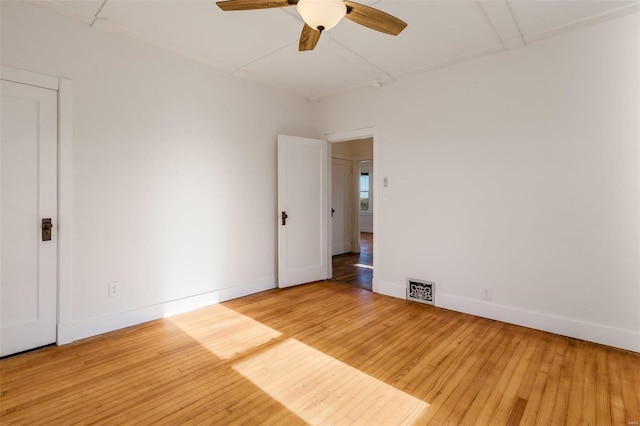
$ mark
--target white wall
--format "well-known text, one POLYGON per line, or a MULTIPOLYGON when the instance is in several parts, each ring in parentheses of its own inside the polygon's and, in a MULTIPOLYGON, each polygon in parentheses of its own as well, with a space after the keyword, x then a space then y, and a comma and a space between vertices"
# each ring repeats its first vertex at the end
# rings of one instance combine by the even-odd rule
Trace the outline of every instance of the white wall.
POLYGON ((361 91, 323 101, 327 134, 375 126, 376 213, 376 280, 381 292, 403 298, 406 277, 437 281, 436 302, 441 306, 640 351, 640 119, 640 16, 636 14, 533 44, 523 48, 413 77, 375 91, 361 91), (492 302, 481 301, 484 287, 494 289, 492 302), (381 197, 383 177, 389 178, 389 188, 381 197))
POLYGON ((360 226, 359 228, 360 232, 364 232, 371 233, 373 232, 373 215, 371 214, 360 214, 360 226))
POLYGON ((149 308, 181 299, 209 300, 273 286, 275 263, 275 137, 279 133, 313 136, 375 126, 376 185, 376 223, 376 286, 384 293, 402 297, 406 276, 436 280, 438 305, 640 351, 640 155, 638 147, 640 103, 639 16, 630 16, 536 43, 524 48, 431 72, 379 89, 330 99, 318 105, 325 111, 319 122, 312 113, 317 106, 216 73, 211 68, 112 34, 105 34, 27 4, 1 2, 1 64, 73 80, 74 86, 74 173, 73 318, 76 338, 148 318, 149 308), (121 297, 107 298, 107 282, 121 282, 121 297), (481 301, 483 287, 493 288, 493 302, 481 301), (389 188, 382 194, 382 177, 389 177, 389 188))
MULTIPOLYGON (((223 293, 225 298, 274 286, 276 234, 276 134, 281 133, 315 137, 323 135, 314 124, 313 106, 300 99, 222 75, 208 67, 155 48, 112 34, 103 33, 30 5, 2 1, 2 65, 72 79, 74 87, 73 174, 74 185, 73 228, 73 319, 76 338, 145 320, 165 311, 152 308, 190 296, 196 303, 213 301, 223 293), (121 296, 107 298, 107 283, 119 280, 121 296)), ((189 307, 189 301, 178 306, 189 307)))

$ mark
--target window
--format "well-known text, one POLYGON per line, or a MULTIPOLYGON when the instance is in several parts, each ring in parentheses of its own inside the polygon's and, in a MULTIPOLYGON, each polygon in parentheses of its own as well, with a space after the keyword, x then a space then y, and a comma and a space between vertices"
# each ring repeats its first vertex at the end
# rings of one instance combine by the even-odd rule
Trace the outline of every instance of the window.
POLYGON ((360 213, 373 213, 372 198, 372 165, 371 161, 360 161, 360 178, 359 182, 360 200, 360 213))
POLYGON ((368 172, 360 172, 360 211, 369 211, 370 199, 370 181, 368 172))

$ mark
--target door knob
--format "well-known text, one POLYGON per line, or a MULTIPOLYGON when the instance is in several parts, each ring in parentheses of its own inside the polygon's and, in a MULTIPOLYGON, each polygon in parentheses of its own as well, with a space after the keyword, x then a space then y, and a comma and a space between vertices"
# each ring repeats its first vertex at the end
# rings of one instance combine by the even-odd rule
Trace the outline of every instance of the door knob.
POLYGON ((282 211, 281 216, 282 221, 282 225, 286 225, 286 220, 288 217, 288 216, 285 211, 282 211))
POLYGON ((53 227, 51 218, 43 218, 42 221, 42 241, 50 241, 52 238, 52 229, 53 227))

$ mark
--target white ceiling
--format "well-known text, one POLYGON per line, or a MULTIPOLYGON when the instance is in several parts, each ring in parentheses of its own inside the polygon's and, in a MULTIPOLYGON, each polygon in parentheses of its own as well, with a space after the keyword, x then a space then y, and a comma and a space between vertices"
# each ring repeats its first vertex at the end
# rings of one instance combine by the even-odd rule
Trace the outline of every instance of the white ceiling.
POLYGON ((397 37, 379 33, 344 19, 333 29, 324 33, 315 51, 298 52, 298 40, 303 24, 294 7, 252 11, 224 12, 217 7, 214 0, 51 0, 31 3, 83 22, 97 30, 112 31, 177 53, 208 64, 221 71, 292 92, 312 100, 379 82, 389 84, 406 76, 504 50, 518 48, 538 40, 628 14, 640 11, 640 0, 439 0, 364 0, 360 2, 397 16, 408 23, 408 27, 397 37))

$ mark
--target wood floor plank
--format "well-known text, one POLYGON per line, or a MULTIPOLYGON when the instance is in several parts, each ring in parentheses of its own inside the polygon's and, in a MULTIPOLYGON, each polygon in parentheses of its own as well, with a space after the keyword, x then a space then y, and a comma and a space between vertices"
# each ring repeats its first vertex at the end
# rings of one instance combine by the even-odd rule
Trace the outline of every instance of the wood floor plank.
POLYGON ((517 353, 517 349, 521 346, 523 336, 517 334, 515 330, 511 330, 511 335, 508 344, 498 356, 496 362, 483 380, 483 384, 472 403, 467 409, 460 423, 463 425, 476 425, 479 417, 483 412, 485 417, 492 415, 491 407, 487 408, 493 393, 498 382, 510 360, 517 353))
MULTIPOLYGON (((590 407, 593 409, 583 410, 581 416, 579 423, 588 425, 595 424, 596 412, 597 407, 596 398, 596 387, 600 385, 597 381, 597 366, 596 362, 597 354, 595 350, 595 346, 590 344, 585 344, 585 362, 583 378, 583 388, 582 407, 590 407)), ((606 388, 606 383, 601 384, 606 388)))
MULTIPOLYGON (((498 336, 496 340, 491 341, 489 346, 478 358, 475 365, 477 369, 474 373, 469 375, 467 385, 461 386, 462 390, 458 397, 454 394, 450 395, 445 404, 449 405, 449 412, 447 418, 441 423, 450 424, 462 424, 465 416, 470 407, 475 404, 476 399, 481 389, 486 388, 486 381, 496 366, 513 337, 509 332, 504 332, 504 329, 495 326, 495 330, 498 336)), ((434 418, 434 424, 438 424, 438 419, 434 418)), ((476 404, 479 410, 482 407, 478 404, 476 404)))
POLYGON ((501 393, 500 398, 489 424, 506 424, 520 419, 529 400, 518 396, 518 391, 523 384, 532 360, 537 348, 540 337, 539 335, 528 338, 528 344, 524 352, 518 358, 515 368, 510 376, 506 373, 503 377, 505 381, 499 382, 496 388, 496 393, 501 393), (505 383, 504 388, 502 383, 505 383))
POLYGON ((595 418, 601 419, 601 424, 606 425, 612 424, 610 397, 610 382, 608 372, 607 352, 599 351, 595 348, 595 386, 595 403, 596 405, 595 418))
POLYGON ((585 364, 580 365, 580 359, 578 359, 578 353, 583 342, 573 340, 569 340, 569 348, 563 364, 561 378, 558 391, 558 397, 554 405, 552 423, 567 424, 571 421, 578 422, 575 416, 580 414, 575 405, 571 405, 570 398, 581 403, 582 378, 580 375, 585 364))
POLYGON ((532 390, 531 398, 541 399, 538 407, 530 406, 525 407, 525 412, 523 413, 522 424, 553 424, 553 417, 556 399, 558 396, 558 391, 563 362, 563 357, 559 354, 554 354, 552 365, 547 377, 540 380, 544 380, 544 389, 536 387, 532 390))
POLYGON ((569 424, 576 425, 580 424, 580 420, 588 408, 583 406, 584 390, 585 392, 584 379, 586 372, 586 354, 584 348, 584 342, 578 342, 575 346, 575 358, 573 364, 571 384, 567 405, 567 412, 565 422, 569 424))
POLYGON ((421 420, 430 424, 443 424, 452 413, 459 405, 462 395, 474 381, 474 380, 487 359, 482 355, 491 349, 496 343, 496 341, 499 337, 499 328, 489 329, 487 334, 478 335, 478 338, 471 342, 467 349, 462 355, 459 367, 455 368, 451 368, 453 374, 450 377, 443 385, 438 394, 430 400, 432 405, 421 420))
MULTIPOLYGON (((640 390, 640 365, 640 355, 635 353, 635 362, 621 362, 622 384, 622 394, 624 401, 625 422, 634 424, 633 422, 640 424, 640 390)), ((623 354, 618 351, 613 356, 618 360, 624 358, 623 354)))
POLYGON ((1 425, 114 424, 352 424, 395 424, 403 419, 418 424, 532 424, 626 424, 640 420, 640 355, 586 342, 392 298, 345 285, 321 282, 282 290, 277 289, 84 340, 61 347, 51 347, 0 360, 0 421, 1 425), (405 409, 394 406, 403 400, 405 409))
POLYGON ((534 342, 527 338, 529 336, 523 336, 523 338, 518 344, 511 359, 503 360, 506 364, 476 420, 480 424, 492 424, 492 419, 498 420, 495 424, 504 424, 512 406, 516 402, 515 387, 511 379, 515 377, 521 378, 521 373, 526 366, 535 348, 534 342))
POLYGON ((518 397, 527 402, 524 406, 520 420, 521 424, 534 424, 536 417, 539 412, 545 387, 548 381, 556 352, 554 345, 551 342, 555 337, 544 335, 539 345, 536 354, 532 360, 527 373, 527 378, 522 382, 518 391, 518 397))

